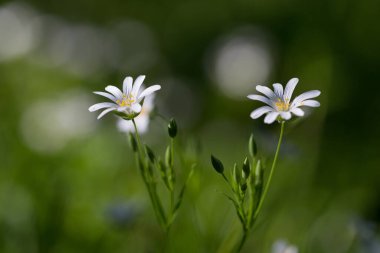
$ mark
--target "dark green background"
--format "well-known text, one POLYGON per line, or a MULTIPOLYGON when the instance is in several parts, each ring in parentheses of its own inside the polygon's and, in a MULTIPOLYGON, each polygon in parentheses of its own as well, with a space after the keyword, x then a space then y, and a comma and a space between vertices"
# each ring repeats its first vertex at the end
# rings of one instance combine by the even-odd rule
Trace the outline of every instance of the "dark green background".
MULTIPOLYGON (((166 252, 227 252, 240 235, 240 227, 232 205, 222 194, 228 190, 223 181, 212 169, 209 162, 209 154, 214 153, 230 168, 236 160, 240 165, 247 153, 246 144, 251 131, 255 134, 262 155, 267 157, 266 168, 270 166, 279 129, 279 124, 264 125, 263 120, 250 120, 249 113, 260 104, 245 99, 231 98, 224 95, 207 75, 207 55, 219 39, 245 26, 255 26, 269 34, 273 43, 274 65, 265 85, 279 82, 284 84, 295 75, 301 79, 294 94, 317 88, 323 92, 318 99, 322 105, 308 117, 288 124, 277 170, 260 221, 250 237, 243 252, 270 252, 272 243, 281 238, 299 246, 300 252, 380 252, 370 249, 378 244, 380 161, 380 125, 379 85, 380 31, 378 17, 380 6, 378 1, 328 0, 316 1, 208 1, 39 1, 3 2, 0 7, 19 6, 34 11, 35 15, 57 19, 70 28, 83 26, 110 31, 119 23, 133 21, 144 25, 153 37, 154 61, 148 65, 131 63, 124 68, 102 66, 94 72, 76 72, 50 62, 49 56, 42 65, 38 61, 43 44, 25 54, 0 61, 0 252, 162 252, 164 236, 156 222, 142 182, 137 172, 125 136, 117 131, 112 115, 91 123, 95 129, 80 137, 71 139, 55 152, 37 151, 24 141, 22 120, 26 111, 39 101, 57 101, 69 91, 80 91, 93 103, 103 101, 90 93, 112 83, 120 87, 125 75, 147 74, 146 84, 161 83, 162 89, 157 95, 158 109, 167 117, 175 116, 178 120, 180 144, 190 161, 201 146, 197 169, 166 247, 166 252), (187 92, 191 92, 192 101, 185 100, 187 92), (176 92, 183 92, 179 99, 176 92)), ((143 139, 162 154, 166 139, 164 122, 157 118, 152 121, 150 132, 143 139)), ((133 40, 133 34, 126 34, 122 46, 126 58, 132 53, 129 49, 145 42, 133 40)), ((91 103, 75 109, 95 119, 97 114, 86 112, 91 103)), ((51 33, 34 34, 43 41, 68 38, 50 38, 51 33)), ((87 40, 90 54, 93 41, 87 40)), ((76 63, 75 53, 70 61, 76 63)), ((256 83, 252 83, 252 94, 256 83)))

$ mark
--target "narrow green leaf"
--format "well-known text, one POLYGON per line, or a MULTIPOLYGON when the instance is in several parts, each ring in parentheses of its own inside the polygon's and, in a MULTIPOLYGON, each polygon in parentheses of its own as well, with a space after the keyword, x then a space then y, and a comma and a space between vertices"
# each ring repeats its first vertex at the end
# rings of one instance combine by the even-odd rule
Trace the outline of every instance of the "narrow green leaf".
POLYGON ((248 158, 249 157, 246 157, 243 163, 243 167, 244 175, 245 179, 246 177, 247 179, 250 174, 250 164, 248 158))
POLYGON ((196 164, 194 164, 191 169, 188 175, 184 185, 183 186, 178 197, 178 200, 173 210, 173 213, 176 213, 180 206, 182 202, 183 197, 188 184, 192 177, 193 176, 196 164))
POLYGON ((212 155, 211 156, 211 162, 214 168, 217 173, 223 174, 224 170, 224 167, 222 162, 218 159, 212 155))
POLYGON ((248 149, 251 156, 254 157, 257 155, 257 145, 254 138, 253 134, 252 133, 249 139, 249 142, 248 149))
POLYGON ((154 163, 155 159, 155 157, 154 153, 151 148, 147 145, 145 145, 146 152, 149 158, 150 162, 154 163))
POLYGON ((227 194, 223 194, 230 200, 231 200, 235 207, 237 215, 239 219, 243 226, 244 228, 245 224, 245 222, 244 213, 243 215, 242 210, 238 202, 234 199, 228 195, 227 194))
POLYGON ((165 155, 165 165, 169 168, 171 167, 173 156, 172 158, 171 146, 169 145, 166 150, 165 155))
POLYGON ((136 140, 134 136, 130 131, 128 135, 129 143, 130 145, 133 151, 133 152, 137 152, 137 144, 136 140))

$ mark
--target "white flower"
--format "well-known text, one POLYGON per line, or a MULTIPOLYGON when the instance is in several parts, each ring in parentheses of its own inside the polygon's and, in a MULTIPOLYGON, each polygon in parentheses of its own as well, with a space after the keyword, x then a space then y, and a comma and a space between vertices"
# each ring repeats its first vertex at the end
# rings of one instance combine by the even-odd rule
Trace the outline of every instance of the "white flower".
POLYGON ((277 83, 273 84, 274 91, 267 87, 260 85, 256 86, 256 90, 266 96, 258 95, 248 95, 249 99, 260 101, 268 104, 253 111, 250 115, 251 118, 256 119, 265 114, 266 114, 264 121, 265 123, 269 124, 273 123, 276 119, 289 120, 293 114, 297 116, 304 116, 304 111, 299 107, 303 106, 316 107, 320 107, 320 102, 311 99, 320 95, 321 92, 318 90, 314 90, 303 93, 295 98, 292 102, 291 100, 292 94, 299 80, 298 78, 291 78, 287 84, 284 91, 282 84, 277 83))
POLYGON ((279 240, 275 242, 272 247, 272 253, 298 253, 298 248, 296 246, 288 244, 286 241, 282 240, 279 240))
MULTIPOLYGON (((147 132, 149 124, 150 118, 150 114, 154 107, 154 94, 152 94, 152 95, 145 98, 144 103, 142 106, 142 109, 139 115, 135 118, 135 122, 138 130, 140 134, 147 132)), ((126 133, 135 131, 133 123, 129 120, 126 120, 119 118, 117 122, 117 125, 118 129, 122 132, 126 132, 126 133)))
POLYGON ((140 91, 140 88, 143 83, 145 76, 141 75, 133 82, 132 77, 127 76, 123 82, 123 92, 118 88, 114 86, 109 85, 104 89, 109 93, 103 92, 94 92, 94 93, 105 97, 113 101, 111 102, 107 102, 99 103, 92 105, 89 109, 90 112, 96 111, 101 109, 105 109, 99 114, 98 119, 102 117, 106 114, 112 111, 123 118, 129 120, 134 118, 139 115, 142 109, 142 103, 145 97, 151 94, 156 91, 161 89, 161 85, 154 85, 140 91))

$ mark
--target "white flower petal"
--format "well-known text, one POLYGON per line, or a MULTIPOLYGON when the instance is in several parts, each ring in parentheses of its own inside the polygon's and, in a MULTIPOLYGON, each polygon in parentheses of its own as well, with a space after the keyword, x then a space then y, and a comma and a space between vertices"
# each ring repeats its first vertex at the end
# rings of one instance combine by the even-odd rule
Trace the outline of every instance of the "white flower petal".
POLYGON ((154 85, 152 86, 151 86, 146 89, 139 95, 138 100, 139 100, 151 94, 156 91, 161 89, 161 86, 159 85, 154 85))
POLYGON ((125 94, 129 94, 131 91, 132 90, 133 78, 129 76, 128 76, 124 79, 123 84, 123 93, 125 94))
MULTIPOLYGON (((143 134, 146 132, 147 132, 149 124, 149 116, 140 114, 140 115, 135 118, 134 118, 139 134, 143 134)), ((117 128, 122 132, 135 132, 134 126, 131 120, 129 120, 119 119, 117 123, 117 128)))
POLYGON ((256 119, 262 116, 263 114, 274 111, 275 110, 271 107, 267 106, 262 106, 264 107, 260 107, 253 111, 250 115, 250 116, 252 119, 256 119))
POLYGON ((300 103, 302 104, 299 106, 304 106, 315 107, 319 107, 320 105, 320 103, 318 101, 314 100, 306 100, 300 103))
POLYGON ((135 103, 133 104, 132 104, 130 108, 133 112, 138 113, 140 113, 142 108, 140 104, 136 103, 135 103))
POLYGON ((269 98, 272 99, 276 97, 276 94, 269 88, 265 86, 257 85, 256 88, 257 91, 260 92, 265 95, 269 98))
POLYGON ((295 108, 293 108, 289 111, 292 113, 297 116, 304 116, 304 111, 301 109, 297 107, 295 108))
POLYGON ((104 115, 112 111, 116 110, 116 108, 109 108, 101 112, 97 118, 98 119, 102 118, 104 115))
POLYGON ((92 112, 96 111, 100 109, 111 107, 115 107, 116 105, 116 104, 108 102, 101 102, 103 103, 99 103, 92 105, 93 106, 89 107, 89 111, 92 112))
POLYGON ((145 97, 143 105, 143 110, 142 108, 143 112, 144 112, 148 114, 153 110, 154 106, 154 104, 155 94, 151 94, 150 96, 146 97, 145 97))
POLYGON ((313 98, 318 96, 322 93, 318 90, 313 90, 301 94, 294 99, 291 105, 291 106, 296 105, 294 106, 299 106, 299 104, 305 100, 313 98))
POLYGON ((129 111, 127 110, 131 107, 125 106, 120 106, 116 108, 118 112, 124 112, 129 111))
POLYGON ((123 94, 120 89, 114 86, 110 85, 108 86, 104 89, 113 95, 118 99, 122 98, 123 94))
POLYGON ((118 99, 116 98, 112 95, 108 93, 104 92, 100 92, 96 91, 92 93, 103 96, 108 98, 113 101, 115 101, 118 99))
POLYGON ((274 84, 273 85, 274 89, 274 93, 280 98, 284 97, 283 96, 283 87, 280 83, 276 83, 274 84))
POLYGON ((285 120, 289 120, 291 117, 291 113, 288 111, 284 112, 282 112, 280 113, 281 117, 285 120))
POLYGON ((141 75, 137 77, 133 85, 132 92, 131 92, 134 97, 137 97, 138 93, 139 90, 145 78, 145 75, 141 75))
MULTIPOLYGON (((130 120, 119 119, 117 122, 117 129, 118 127, 119 131, 124 132, 134 132, 134 127, 132 121, 130 120)), ((136 122, 137 120, 137 116, 135 120, 136 122)))
POLYGON ((299 80, 298 78, 293 78, 289 80, 285 88, 284 94, 283 96, 285 101, 289 102, 291 98, 293 92, 299 80))
POLYGON ((260 95, 253 94, 251 95, 246 96, 250 99, 260 101, 269 105, 272 106, 273 104, 271 100, 265 97, 260 95))
POLYGON ((277 118, 279 114, 278 112, 271 112, 269 113, 268 113, 264 119, 264 123, 269 124, 273 123, 277 118))

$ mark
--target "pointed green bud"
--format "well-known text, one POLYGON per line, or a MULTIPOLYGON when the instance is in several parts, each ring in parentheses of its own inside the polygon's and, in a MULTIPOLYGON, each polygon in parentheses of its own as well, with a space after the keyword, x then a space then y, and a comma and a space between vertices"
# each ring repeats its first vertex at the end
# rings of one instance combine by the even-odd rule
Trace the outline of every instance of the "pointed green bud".
POLYGON ((248 158, 246 157, 243 163, 243 169, 245 177, 245 178, 249 178, 248 177, 250 173, 250 164, 248 158))
POLYGON ((249 152, 252 157, 255 157, 257 154, 257 146, 255 141, 254 138, 253 134, 251 134, 249 141, 249 147, 248 145, 249 152))
POLYGON ((168 126, 168 133, 171 138, 175 138, 177 134, 177 125, 175 120, 174 119, 173 117, 172 119, 170 119, 168 126))
POLYGON ((153 163, 155 160, 155 156, 153 152, 149 147, 150 146, 145 145, 146 152, 148 156, 150 161, 153 163))
POLYGON ((211 159, 212 165, 216 171, 218 173, 223 174, 224 170, 224 167, 221 161, 212 155, 211 154, 211 159))
POLYGON ((247 183, 245 183, 240 186, 240 187, 243 193, 244 192, 245 192, 247 188, 247 183))
POLYGON ((233 172, 234 178, 236 183, 239 184, 240 184, 241 179, 241 175, 236 163, 234 165, 233 172))
POLYGON ((255 186, 262 186, 263 182, 263 173, 264 175, 263 169, 261 165, 261 161, 259 159, 256 166, 255 175, 255 186))
POLYGON ((133 152, 137 152, 137 144, 136 140, 134 136, 130 131, 129 133, 129 137, 128 135, 129 143, 130 145, 133 151, 133 152))
POLYGON ((261 168, 261 163, 259 159, 256 166, 255 174, 254 187, 254 209, 256 209, 261 200, 263 189, 264 183, 263 185, 264 171, 262 167, 261 168))

